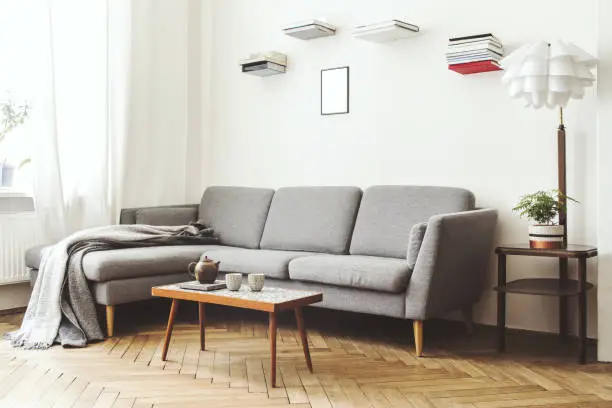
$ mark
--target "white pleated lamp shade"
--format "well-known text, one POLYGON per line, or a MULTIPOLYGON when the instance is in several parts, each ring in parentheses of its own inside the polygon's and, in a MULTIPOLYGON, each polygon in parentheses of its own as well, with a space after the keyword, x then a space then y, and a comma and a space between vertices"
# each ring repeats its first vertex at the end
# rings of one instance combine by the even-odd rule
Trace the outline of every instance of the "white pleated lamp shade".
POLYGON ((523 46, 502 60, 501 65, 506 70, 501 80, 508 85, 508 92, 512 98, 524 98, 528 105, 537 109, 545 106, 549 108, 564 107, 570 99, 581 99, 584 95, 584 88, 592 86, 596 78, 591 71, 595 66, 597 61, 593 56, 571 43, 560 41, 549 44, 544 41, 523 46))

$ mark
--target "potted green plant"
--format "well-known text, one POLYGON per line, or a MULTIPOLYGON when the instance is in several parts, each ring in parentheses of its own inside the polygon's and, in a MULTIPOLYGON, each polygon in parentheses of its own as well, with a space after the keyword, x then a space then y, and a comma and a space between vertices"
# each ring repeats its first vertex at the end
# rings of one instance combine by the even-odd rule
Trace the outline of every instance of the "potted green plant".
POLYGON ((529 226, 529 231, 530 247, 535 248, 559 248, 563 246, 564 226, 557 223, 559 211, 566 210, 561 198, 577 203, 579 202, 568 196, 564 196, 560 191, 556 190, 550 191, 540 191, 522 196, 519 202, 512 210, 519 213, 521 217, 525 217, 532 221, 529 226))
MULTIPOLYGON (((0 145, 10 132, 24 123, 28 116, 29 112, 29 106, 26 104, 18 105, 14 102, 10 100, 0 102, 0 145)), ((0 157, 0 186, 4 187, 8 187, 12 186, 15 169, 16 169, 14 165, 8 163, 6 157, 0 157)), ((20 168, 31 160, 30 159, 26 158, 16 168, 20 168)))

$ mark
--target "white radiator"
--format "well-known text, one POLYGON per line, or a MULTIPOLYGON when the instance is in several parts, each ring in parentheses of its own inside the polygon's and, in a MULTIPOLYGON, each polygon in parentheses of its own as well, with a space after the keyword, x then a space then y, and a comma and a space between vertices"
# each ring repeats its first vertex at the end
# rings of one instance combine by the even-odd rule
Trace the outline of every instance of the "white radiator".
POLYGON ((29 274, 26 266, 24 260, 25 251, 31 247, 40 244, 42 240, 37 223, 36 217, 34 212, 26 212, 22 213, 0 213, 0 284, 29 280, 29 274))

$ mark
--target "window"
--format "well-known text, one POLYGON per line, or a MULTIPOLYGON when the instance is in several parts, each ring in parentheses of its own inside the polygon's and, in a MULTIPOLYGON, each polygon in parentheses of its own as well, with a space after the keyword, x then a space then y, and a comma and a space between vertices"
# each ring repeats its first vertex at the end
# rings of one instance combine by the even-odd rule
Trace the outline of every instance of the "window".
POLYGON ((40 24, 40 18, 44 18, 44 8, 30 0, 10 0, 0 2, 0 48, 2 52, 0 61, 0 192, 30 192, 32 183, 31 158, 32 135, 33 129, 25 113, 36 106, 31 106, 34 98, 34 88, 37 82, 35 78, 41 74, 37 69, 40 65, 36 60, 40 56, 42 33, 44 26, 40 24), (6 132, 7 124, 10 129, 6 132))

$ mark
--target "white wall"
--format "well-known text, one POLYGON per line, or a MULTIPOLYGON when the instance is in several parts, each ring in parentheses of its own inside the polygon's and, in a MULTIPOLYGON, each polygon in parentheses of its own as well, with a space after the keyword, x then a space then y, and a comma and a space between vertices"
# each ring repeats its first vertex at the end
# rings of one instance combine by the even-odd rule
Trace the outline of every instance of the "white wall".
POLYGON ((612 215, 610 211, 612 207, 612 163, 610 159, 612 153, 612 26, 610 26, 608 17, 612 14, 612 3, 607 0, 599 0, 599 54, 597 96, 598 100, 598 150, 599 156, 598 189, 599 195, 598 206, 598 233, 599 267, 601 274, 598 287, 598 313, 600 317, 598 330, 598 358, 603 361, 612 361, 612 321, 609 317, 612 313, 612 277, 610 273, 612 269, 612 215))
MULTIPOLYGON (((524 109, 521 102, 510 99, 500 83, 501 73, 461 76, 446 69, 444 54, 449 36, 492 32, 501 39, 509 53, 524 42, 564 38, 595 54, 597 50, 597 1, 515 1, 502 7, 485 0, 452 1, 354 0, 215 0, 214 5, 212 60, 212 127, 210 183, 219 184, 264 186, 311 185, 338 185, 411 184, 461 186, 473 190, 479 206, 497 208, 500 212, 498 242, 525 242, 527 223, 510 212, 520 194, 556 187, 556 111, 524 109), (319 115, 319 69, 350 65, 351 113, 328 117, 319 115), (392 18, 405 19, 422 27, 422 33, 413 39, 382 45, 351 39, 350 26, 392 18), (271 49, 287 53, 290 65, 286 74, 264 79, 240 73, 237 61, 253 52, 271 49), (325 17, 340 28, 337 36, 308 42, 284 36, 279 28, 285 24, 315 17, 325 17)), ((596 102, 590 90, 583 101, 571 103, 565 116, 568 132, 568 192, 583 203, 570 209, 570 240, 574 243, 595 243, 597 236, 596 102)), ((557 330, 557 308, 554 299, 515 296, 509 300, 508 324, 512 327, 548 331, 557 330)), ((555 274, 554 261, 541 259, 509 259, 509 277, 555 274)), ((487 292, 476 313, 478 321, 493 324, 496 311, 493 291, 487 292)), ((591 292, 589 336, 596 336, 596 302, 591 292)), ((493 258, 489 286, 494 284, 493 258)), ((596 282, 596 272, 590 272, 589 279, 596 282)))

